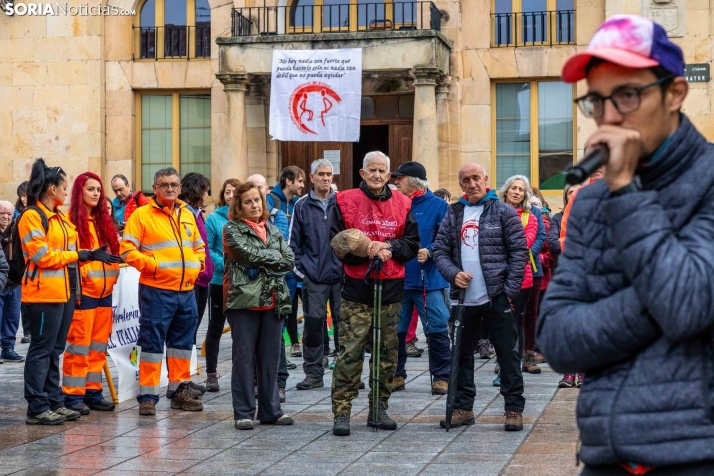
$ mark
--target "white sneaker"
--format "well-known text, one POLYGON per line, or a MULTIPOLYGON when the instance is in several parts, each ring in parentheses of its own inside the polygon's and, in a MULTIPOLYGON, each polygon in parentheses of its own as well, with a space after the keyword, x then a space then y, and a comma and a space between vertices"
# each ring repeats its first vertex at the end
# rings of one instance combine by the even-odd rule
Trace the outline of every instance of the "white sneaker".
POLYGON ((235 428, 239 430, 252 430, 254 429, 253 422, 252 420, 246 419, 242 419, 240 420, 235 420, 235 428))

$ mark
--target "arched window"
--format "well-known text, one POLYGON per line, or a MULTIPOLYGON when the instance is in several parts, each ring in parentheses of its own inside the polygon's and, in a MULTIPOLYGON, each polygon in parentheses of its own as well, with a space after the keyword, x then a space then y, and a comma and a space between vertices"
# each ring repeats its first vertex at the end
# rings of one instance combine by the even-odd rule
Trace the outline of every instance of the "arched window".
POLYGON ((416 0, 293 0, 288 2, 288 24, 287 33, 331 31, 355 31, 378 30, 415 29, 418 12, 416 0))
POLYGON ((138 46, 135 54, 141 59, 196 58, 210 58, 211 43, 210 38, 210 6, 207 0, 145 0, 140 9, 138 31, 138 46))

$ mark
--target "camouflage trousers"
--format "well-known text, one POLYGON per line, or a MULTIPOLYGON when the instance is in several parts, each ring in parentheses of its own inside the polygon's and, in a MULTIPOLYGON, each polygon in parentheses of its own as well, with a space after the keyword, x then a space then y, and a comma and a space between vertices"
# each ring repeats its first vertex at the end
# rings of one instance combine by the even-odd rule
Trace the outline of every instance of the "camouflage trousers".
MULTIPOLYGON (((334 415, 351 414, 351 401, 357 397, 363 366, 366 345, 371 343, 372 337, 373 306, 343 299, 340 318, 339 333, 340 351, 333 370, 332 391, 332 407, 334 415)), ((398 349, 397 328, 401 306, 401 302, 390 304, 383 304, 381 308, 381 347, 378 351, 373 345, 372 353, 380 351, 379 388, 379 399, 387 402, 390 396, 397 363, 398 349)), ((372 387, 372 358, 369 359, 370 371, 369 386, 372 387)), ((369 396, 370 402, 372 395, 370 391, 369 396)))

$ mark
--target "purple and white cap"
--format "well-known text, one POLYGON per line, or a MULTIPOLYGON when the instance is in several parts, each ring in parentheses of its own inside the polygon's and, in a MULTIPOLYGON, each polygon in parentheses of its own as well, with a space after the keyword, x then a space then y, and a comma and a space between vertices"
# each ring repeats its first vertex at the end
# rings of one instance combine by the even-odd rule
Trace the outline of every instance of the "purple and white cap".
POLYGON ((631 68, 647 68, 659 66, 677 76, 684 76, 684 62, 682 50, 677 45, 670 41, 663 27, 649 19, 634 15, 613 15, 602 24, 596 32, 590 42, 586 51, 573 56, 566 61, 562 71, 562 77, 565 82, 572 83, 586 78, 586 67, 591 58, 596 57, 611 63, 631 68))

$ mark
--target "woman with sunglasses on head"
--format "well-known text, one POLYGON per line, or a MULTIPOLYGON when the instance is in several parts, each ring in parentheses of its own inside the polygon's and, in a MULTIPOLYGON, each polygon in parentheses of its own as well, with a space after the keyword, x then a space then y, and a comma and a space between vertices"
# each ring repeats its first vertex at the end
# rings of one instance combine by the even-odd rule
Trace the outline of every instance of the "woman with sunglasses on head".
MULTIPOLYGON (((81 297, 77 303, 67 339, 68 344, 64 354, 63 369, 63 388, 66 408, 87 416, 91 410, 102 411, 114 411, 114 402, 104 399, 102 392, 102 373, 106 359, 107 344, 112 327, 113 312, 112 305, 112 293, 119 276, 118 258, 115 263, 107 263, 100 260, 80 263, 81 297)), ((102 246, 106 251, 96 252, 95 259, 101 253, 119 254, 118 234, 109 212, 103 186, 100 177, 90 172, 85 172, 77 177, 73 185, 69 215, 70 221, 76 228, 80 249, 93 249, 102 246)))
POLYGON ((18 222, 18 230, 23 254, 26 258, 25 272, 22 281, 22 301, 27 304, 32 336, 26 359, 24 373, 25 398, 28 403, 26 424, 55 425, 78 419, 81 413, 65 408, 65 398, 60 386, 59 357, 64 350, 67 336, 74 312, 77 286, 77 262, 96 260, 103 261, 109 264, 118 262, 119 258, 108 254, 105 246, 90 250, 78 250, 78 237, 75 227, 58 209, 64 202, 68 186, 65 172, 59 167, 47 167, 43 159, 37 159, 33 165, 27 191, 28 208, 24 211, 18 222))

